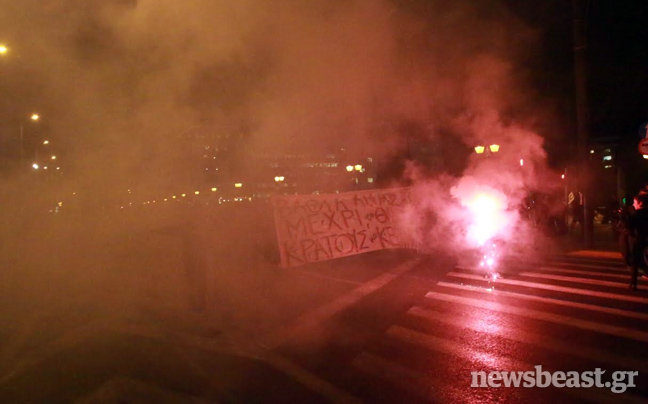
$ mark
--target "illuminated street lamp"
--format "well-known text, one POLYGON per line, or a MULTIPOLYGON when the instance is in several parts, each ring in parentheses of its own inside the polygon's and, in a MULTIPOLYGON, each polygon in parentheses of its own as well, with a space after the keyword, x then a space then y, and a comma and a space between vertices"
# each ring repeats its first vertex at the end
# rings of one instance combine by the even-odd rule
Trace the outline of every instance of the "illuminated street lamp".
POLYGON ((500 149, 500 145, 496 144, 491 144, 491 145, 487 147, 482 145, 476 146, 475 145, 474 149, 477 154, 484 154, 485 152, 489 152, 487 154, 497 153, 500 149))
POLYGON ((32 165, 33 169, 37 170, 39 169, 39 165, 37 163, 33 163, 32 165))
POLYGON ((237 188, 240 188, 244 185, 241 183, 236 183, 233 185, 237 188))
POLYGON ((358 171, 362 171, 363 168, 362 165, 358 164, 354 166, 355 170, 358 171))
POLYGON ((2 44, 0 44, 0 55, 4 55, 8 53, 9 49, 6 45, 2 44))
POLYGON ((275 182, 282 182, 286 179, 285 178, 284 176, 277 176, 275 177, 274 178, 275 182))
POLYGON ((354 170, 354 166, 350 165, 347 165, 346 167, 346 171, 351 172, 354 170))
POLYGON ((48 145, 49 144, 49 140, 44 140, 43 143, 43 145, 48 145))
POLYGON ((37 113, 32 113, 30 117, 31 120, 34 121, 38 121, 40 119, 40 115, 37 113))

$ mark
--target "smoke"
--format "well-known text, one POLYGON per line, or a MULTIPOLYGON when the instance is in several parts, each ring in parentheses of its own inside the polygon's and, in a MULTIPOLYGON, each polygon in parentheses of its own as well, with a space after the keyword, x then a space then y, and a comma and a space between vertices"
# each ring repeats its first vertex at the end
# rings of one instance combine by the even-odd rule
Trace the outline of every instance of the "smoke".
MULTIPOLYGON (((239 275, 267 260, 275 247, 266 207, 173 210, 162 203, 193 194, 199 177, 197 162, 186 155, 187 134, 210 136, 228 147, 231 164, 251 172, 266 169, 255 165, 257 154, 324 153, 345 149, 349 156, 371 156, 382 167, 397 167, 384 173, 394 186, 413 183, 419 204, 407 213, 407 226, 423 245, 461 252, 471 231, 466 206, 477 194, 496 195, 504 233, 496 235, 510 241, 523 239, 516 210, 529 190, 548 190, 553 174, 547 170, 542 138, 534 129, 547 114, 527 84, 527 71, 519 66, 536 44, 538 33, 525 26, 496 0, 310 0, 186 0, 0 0, 0 39, 12 48, 0 66, 5 72, 0 83, 6 96, 0 108, 5 115, 23 117, 35 110, 43 116, 37 127, 18 122, 2 125, 2 140, 16 145, 18 127, 23 125, 25 138, 48 136, 51 149, 41 149, 40 158, 56 152, 63 176, 47 177, 24 168, 35 156, 29 153, 16 169, 2 171, 4 216, 2 260, 3 307, 8 307, 4 325, 28 311, 68 311, 68 306, 107 307, 110 312, 135 311, 143 300, 161 305, 182 306, 188 287, 213 281, 219 291, 236 290, 240 293, 230 310, 248 313, 271 306, 273 299, 263 299, 267 285, 239 275), (218 280, 185 279, 184 268, 203 265, 216 267, 218 280), (499 144, 500 152, 490 157, 473 153, 473 146, 499 144), (61 204, 63 216, 47 213, 61 204), (196 241, 188 254, 186 237, 196 241), (139 209, 118 209, 131 203, 139 209), (192 261, 191 250, 202 256, 192 261), (68 206, 78 207, 67 216, 68 206)), ((280 276, 265 272, 266 283, 279 282, 280 276)))

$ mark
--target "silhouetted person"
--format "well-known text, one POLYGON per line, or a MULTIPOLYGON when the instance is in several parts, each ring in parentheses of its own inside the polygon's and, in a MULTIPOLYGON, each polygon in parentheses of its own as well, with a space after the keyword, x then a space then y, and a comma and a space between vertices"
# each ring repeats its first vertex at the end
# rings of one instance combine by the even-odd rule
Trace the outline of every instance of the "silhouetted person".
POLYGON ((630 287, 633 291, 637 289, 637 282, 639 274, 639 269, 646 270, 646 264, 644 256, 644 250, 648 245, 648 194, 644 193, 639 193, 634 199, 633 205, 636 213, 630 217, 628 228, 630 234, 632 258, 630 287))
POLYGON ((570 207, 572 218, 570 228, 574 228, 576 223, 580 223, 581 227, 583 225, 584 215, 584 207, 582 199, 581 193, 579 192, 571 203, 570 207))
POLYGON ((628 267, 632 266, 631 242, 632 235, 630 229, 630 221, 635 212, 634 206, 630 205, 626 205, 621 209, 619 221, 617 229, 619 240, 619 247, 625 263, 628 267))

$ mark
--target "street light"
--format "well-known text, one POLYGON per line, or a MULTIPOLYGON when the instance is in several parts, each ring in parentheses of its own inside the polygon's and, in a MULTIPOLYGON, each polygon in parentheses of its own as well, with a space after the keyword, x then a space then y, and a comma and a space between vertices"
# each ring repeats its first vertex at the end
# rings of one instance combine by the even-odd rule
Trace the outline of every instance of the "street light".
POLYGON ((0 55, 4 55, 8 53, 9 49, 6 45, 2 44, 0 44, 0 55))
POLYGON ((487 154, 497 153, 500 149, 500 145, 496 144, 492 144, 487 147, 482 145, 476 146, 475 145, 474 149, 477 154, 484 154, 485 152, 489 152, 487 154))

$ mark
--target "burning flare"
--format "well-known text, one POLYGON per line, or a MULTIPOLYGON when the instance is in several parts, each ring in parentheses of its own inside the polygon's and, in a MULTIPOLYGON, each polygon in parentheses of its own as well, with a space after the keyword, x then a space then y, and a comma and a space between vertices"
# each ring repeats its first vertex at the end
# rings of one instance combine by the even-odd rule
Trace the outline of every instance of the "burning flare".
POLYGON ((506 219, 505 211, 506 207, 505 198, 501 195, 491 194, 480 192, 467 201, 463 203, 469 210, 471 217, 471 222, 468 228, 467 236, 469 244, 479 247, 481 247, 502 232, 506 219))

